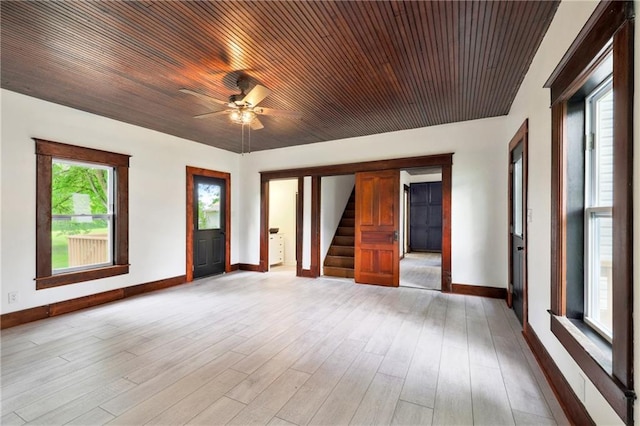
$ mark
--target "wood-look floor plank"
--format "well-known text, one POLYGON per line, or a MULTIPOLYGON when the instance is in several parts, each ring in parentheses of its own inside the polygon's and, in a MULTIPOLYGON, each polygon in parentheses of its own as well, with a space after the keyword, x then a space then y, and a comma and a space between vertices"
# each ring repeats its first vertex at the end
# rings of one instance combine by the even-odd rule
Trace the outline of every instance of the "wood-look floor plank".
POLYGON ((382 356, 370 353, 362 352, 352 364, 311 420, 310 424, 318 425, 335 424, 345 424, 349 422, 356 411, 383 358, 382 356))
MULTIPOLYGON (((308 330, 312 323, 310 320, 305 320, 298 323, 293 327, 289 327, 288 332, 279 334, 265 343, 265 344, 251 351, 244 351, 233 348, 234 351, 247 355, 243 360, 234 366, 235 370, 250 374, 257 370, 263 364, 289 345, 295 341, 308 330)), ((315 333, 319 338, 325 336, 319 333, 315 333)))
POLYGON ((298 426, 295 424, 287 421, 277 417, 273 417, 266 426, 298 426))
POLYGON ((567 424, 559 405, 520 332, 519 322, 503 301, 414 289, 355 285, 348 279, 302 279, 280 273, 259 274, 242 272, 202 280, 198 282, 5 330, 0 335, 2 347, 2 424, 21 424, 27 420, 37 424, 181 424, 267 423, 300 425, 310 423, 445 424, 516 423, 567 424))
POLYGON ((250 403, 285 371, 294 364, 296 360, 314 346, 323 334, 318 332, 308 332, 264 364, 239 384, 226 394, 229 397, 237 400, 246 404, 250 403))
POLYGON ((386 425, 391 423, 402 387, 403 379, 396 377, 378 373, 371 383, 350 423, 354 425, 386 425))
POLYGON ((516 410, 513 410, 514 417, 516 426, 556 426, 556 423, 554 419, 545 417, 538 416, 534 414, 527 413, 516 410))
POLYGON ((101 405, 103 409, 117 416, 114 422, 121 423, 140 424, 150 420, 158 413, 165 410, 178 401, 205 384, 210 380, 243 358, 243 355, 232 352, 226 352, 219 356, 217 352, 210 353, 205 351, 177 368, 172 369, 101 405))
POLYGON ((55 409, 29 422, 30 425, 40 425, 45 426, 65 424, 93 409, 97 408, 100 404, 109 400, 135 387, 136 385, 124 379, 120 379, 106 384, 102 387, 86 394, 55 409))
POLYGON ((471 377, 471 386, 473 409, 473 418, 474 424, 483 425, 514 425, 514 420, 509 401, 504 384, 502 375, 500 370, 495 368, 490 368, 472 363, 470 367, 471 377))
POLYGON ((4 388, 2 394, 2 411, 14 411, 21 408, 29 406, 35 402, 42 403, 46 403, 47 397, 54 395, 71 387, 75 386, 80 382, 97 377, 96 382, 106 380, 103 371, 110 371, 117 370, 119 366, 135 359, 135 355, 126 352, 122 352, 100 362, 99 365, 91 365, 64 376, 49 380, 45 377, 29 375, 25 377, 25 381, 15 385, 4 388))
POLYGON ((250 403, 235 417, 228 423, 232 425, 263 425, 270 421, 274 416, 299 388, 307 381, 310 376, 308 373, 301 372, 289 369, 282 374, 277 380, 268 387, 257 397, 250 403))
POLYGON ((26 423, 26 421, 13 412, 8 412, 10 413, 3 414, 0 418, 0 424, 8 426, 18 426, 22 425, 26 423))
POLYGON ((466 320, 467 336, 469 343, 469 347, 473 349, 473 355, 470 359, 471 364, 495 369, 499 368, 499 365, 491 333, 487 322, 484 317, 470 317, 468 316, 466 320))
POLYGON ((283 419, 299 425, 307 424, 325 400, 363 348, 364 342, 356 340, 344 340, 331 356, 316 370, 310 378, 296 393, 277 414, 277 415, 283 419))
POLYGON ((420 405, 413 404, 402 400, 400 400, 397 405, 391 424, 400 426, 431 425, 433 417, 433 410, 420 405))
POLYGON ((422 328, 424 317, 416 315, 408 315, 398 330, 396 336, 388 350, 378 372, 384 374, 399 377, 403 379, 406 377, 422 328))
POLYGON ((400 398, 405 401, 431 408, 434 407, 442 351, 443 329, 438 330, 428 329, 424 328, 420 336, 403 386, 400 398))
POLYGON ((393 342, 397 334, 397 332, 405 318, 405 314, 398 312, 391 312, 380 326, 377 333, 369 340, 364 350, 371 353, 381 355, 385 355, 393 342))
POLYGON ((450 425, 467 425, 473 423, 473 413, 469 366, 469 354, 467 349, 461 349, 456 346, 443 343, 438 382, 433 417, 433 424, 450 425))
POLYGON ((552 416, 545 399, 520 349, 520 345, 512 338, 498 336, 494 338, 496 350, 504 380, 505 385, 512 409, 537 415, 543 417, 552 417, 552 416))
POLYGON ((185 424, 205 410, 211 405, 224 396, 224 394, 247 377, 247 375, 228 368, 223 372, 198 389, 156 416, 145 424, 156 425, 164 425, 185 424))
POLYGON ((211 425, 226 424, 240 412, 246 405, 238 401, 223 396, 208 407, 188 422, 187 425, 209 426, 211 425))
POLYGON ((168 346, 177 350, 173 350, 165 356, 134 371, 130 372, 124 377, 135 383, 140 384, 157 377, 175 368, 197 368, 200 364, 212 359, 219 355, 223 354, 239 343, 243 341, 243 338, 237 336, 224 334, 225 335, 212 335, 205 339, 194 341, 187 339, 173 342, 168 346), (187 364, 183 362, 188 359, 191 361, 187 364))
POLYGON ((443 344, 445 346, 451 345, 461 349, 467 349, 468 347, 466 321, 466 313, 464 297, 459 295, 449 295, 446 316, 443 344))
POLYGON ((103 425, 107 423, 115 417, 99 407, 97 407, 80 416, 65 424, 65 426, 85 426, 89 425, 94 426, 103 425))

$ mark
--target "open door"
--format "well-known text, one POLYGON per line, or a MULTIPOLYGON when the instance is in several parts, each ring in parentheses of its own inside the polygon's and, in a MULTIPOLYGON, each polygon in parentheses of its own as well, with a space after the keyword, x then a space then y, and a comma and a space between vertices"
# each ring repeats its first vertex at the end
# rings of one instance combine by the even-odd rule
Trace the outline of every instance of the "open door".
POLYGON ((399 286, 399 245, 398 241, 400 189, 399 170, 386 170, 382 171, 356 173, 355 267, 354 274, 356 283, 399 286))

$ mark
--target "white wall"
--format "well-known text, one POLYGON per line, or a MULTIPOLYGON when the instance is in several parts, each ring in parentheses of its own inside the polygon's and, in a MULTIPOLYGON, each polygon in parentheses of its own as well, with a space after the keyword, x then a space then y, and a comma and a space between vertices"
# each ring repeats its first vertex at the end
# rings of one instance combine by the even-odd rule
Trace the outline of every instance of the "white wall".
POLYGON ((279 234, 283 235, 285 247, 284 248, 284 265, 296 265, 296 196, 298 188, 298 179, 288 179, 286 180, 273 180, 269 182, 269 228, 279 228, 279 234))
POLYGON ((440 172, 436 172, 432 173, 419 175, 409 175, 409 183, 435 182, 436 182, 442 181, 442 173, 440 172))
MULTIPOLYGON (((525 119, 529 118, 529 174, 528 201, 533 220, 529 224, 528 259, 530 267, 528 271, 529 322, 577 394, 581 395, 580 384, 584 376, 579 368, 550 330, 548 309, 550 308, 550 239, 551 133, 550 91, 542 87, 595 8, 597 2, 591 1, 562 2, 520 88, 507 119, 505 141, 511 138, 525 119)), ((590 381, 586 378, 585 405, 596 424, 619 424, 622 422, 590 381)), ((638 301, 639 263, 636 249, 635 276, 635 306, 639 306, 638 301)), ((635 73, 638 81, 640 43, 636 27, 635 40, 636 44, 635 73)), ((635 181, 636 195, 639 182, 638 167, 635 167, 635 181)), ((638 196, 635 200, 635 219, 638 220, 638 196)), ((638 84, 636 84, 635 102, 638 109, 638 84)), ((637 343, 639 323, 636 318, 635 325, 637 343)), ((640 379, 636 367, 635 379, 637 384, 640 379)), ((639 137, 637 124, 635 130, 636 142, 639 137)), ((636 237, 634 241, 638 241, 638 226, 636 226, 636 237)), ((639 421, 637 408, 634 418, 639 421)), ((636 364, 640 351, 636 350, 636 364)), ((636 149, 636 166, 638 162, 638 153, 636 149)))
POLYGON ((254 152, 241 158, 242 180, 245 184, 242 193, 241 258, 244 263, 257 264, 259 260, 260 177, 259 172, 264 171, 302 167, 447 153, 454 152, 452 174, 452 277, 454 283, 499 287, 506 287, 507 277, 507 224, 507 174, 508 154, 504 144, 508 142, 504 130, 505 117, 498 117, 461 123, 423 128, 272 150, 254 152))
POLYGON ((242 223, 238 215, 242 190, 238 172, 239 156, 233 153, 69 108, 8 91, 1 90, 2 109, 0 201, 2 205, 0 245, 2 251, 0 283, 1 287, 1 312, 6 313, 105 291, 185 274, 186 170, 187 165, 231 173, 231 224, 231 263, 239 262, 239 227, 242 223), (131 266, 129 274, 43 290, 35 291, 35 193, 36 161, 33 137, 131 155, 129 177, 129 257, 131 266), (7 292, 19 292, 19 302, 8 305, 7 292))
POLYGON ((338 226, 347 203, 353 190, 355 182, 355 175, 344 175, 340 176, 329 176, 321 178, 321 195, 320 218, 320 252, 321 256, 320 265, 323 265, 326 256, 334 235, 338 226))

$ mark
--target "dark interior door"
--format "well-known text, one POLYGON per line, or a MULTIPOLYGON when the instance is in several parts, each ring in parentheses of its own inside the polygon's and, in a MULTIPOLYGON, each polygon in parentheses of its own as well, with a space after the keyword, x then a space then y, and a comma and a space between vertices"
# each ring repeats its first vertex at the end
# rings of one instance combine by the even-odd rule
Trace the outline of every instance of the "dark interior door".
POLYGON ((388 170, 377 172, 356 172, 355 266, 354 270, 355 282, 360 283, 394 286, 399 286, 399 244, 398 240, 400 191, 399 170, 388 170))
POLYGON ((523 288, 524 256, 524 224, 525 218, 523 190, 524 186, 523 171, 523 152, 522 145, 520 142, 511 152, 510 176, 511 198, 510 224, 511 242, 511 262, 512 304, 515 313, 522 324, 523 318, 523 312, 524 294, 523 288))
POLYGON ((194 176, 194 187, 193 201, 194 221, 193 274, 194 278, 217 274, 224 272, 225 266, 225 238, 224 234, 225 224, 225 180, 202 176, 194 176))
POLYGON ((413 251, 429 251, 440 252, 442 249, 442 182, 429 182, 427 183, 413 183, 410 187, 410 249, 413 251))

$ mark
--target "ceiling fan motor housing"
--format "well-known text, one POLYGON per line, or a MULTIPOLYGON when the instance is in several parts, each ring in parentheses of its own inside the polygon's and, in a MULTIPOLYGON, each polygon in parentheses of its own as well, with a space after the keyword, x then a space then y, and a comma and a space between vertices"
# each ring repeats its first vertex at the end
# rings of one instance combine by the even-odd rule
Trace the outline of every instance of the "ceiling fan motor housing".
POLYGON ((229 96, 229 104, 240 105, 244 103, 242 102, 245 96, 244 93, 239 93, 241 94, 233 94, 229 96))

